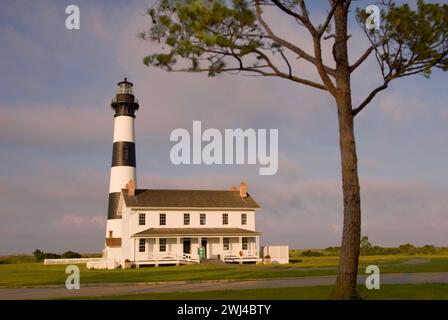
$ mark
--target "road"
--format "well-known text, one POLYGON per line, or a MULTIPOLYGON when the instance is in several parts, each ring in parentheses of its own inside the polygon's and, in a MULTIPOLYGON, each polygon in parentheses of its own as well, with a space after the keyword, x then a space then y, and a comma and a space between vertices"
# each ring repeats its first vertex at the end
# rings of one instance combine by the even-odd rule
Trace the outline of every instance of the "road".
MULTIPOLYGON (((66 290, 65 285, 59 286, 45 286, 29 288, 0 288, 0 299, 4 300, 27 299, 47 299, 92 296, 136 294, 140 293, 181 292, 193 292, 223 290, 232 290, 289 287, 317 286, 322 285, 333 285, 335 282, 335 276, 322 276, 320 277, 312 277, 269 279, 246 280, 196 281, 178 281, 151 283, 127 283, 119 284, 115 283, 103 284, 81 284, 80 290, 66 290)), ((443 272, 439 273, 407 273, 381 274, 381 284, 408 284, 431 283, 448 283, 448 272, 443 272)), ((358 276, 358 283, 362 284, 365 283, 366 276, 358 276)))

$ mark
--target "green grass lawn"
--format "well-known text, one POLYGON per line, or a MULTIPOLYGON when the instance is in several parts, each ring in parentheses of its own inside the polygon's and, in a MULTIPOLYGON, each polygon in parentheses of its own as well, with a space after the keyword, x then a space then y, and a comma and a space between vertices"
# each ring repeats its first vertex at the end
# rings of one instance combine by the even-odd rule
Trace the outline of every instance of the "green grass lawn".
MULTIPOLYGON (((114 283, 137 282, 173 281, 177 280, 192 281, 196 280, 239 279, 274 278, 334 275, 337 271, 338 257, 304 257, 300 263, 284 265, 190 265, 175 267, 144 268, 127 270, 87 270, 84 265, 80 265, 81 275, 81 283, 114 283)), ((65 272, 66 265, 44 265, 40 263, 24 262, 26 263, 16 263, 0 264, 0 286, 6 287, 48 285, 64 284, 67 276, 65 272)), ((424 255, 392 255, 390 256, 368 256, 360 258, 360 274, 364 274, 366 265, 375 264, 379 266, 382 273, 413 272, 448 272, 448 256, 424 255), (426 263, 416 264, 408 264, 404 262, 413 259, 424 259, 426 263)))
MULTIPOLYGON (((206 291, 208 292, 184 292, 162 293, 151 293, 96 297, 85 297, 80 299, 113 300, 230 300, 234 299, 249 300, 317 300, 328 299, 332 290, 332 286, 317 286, 313 287, 274 288, 264 289, 242 290, 206 291)), ((367 290, 360 286, 359 288, 362 298, 370 300, 448 300, 448 284, 407 284, 405 285, 384 285, 378 290, 367 290)))

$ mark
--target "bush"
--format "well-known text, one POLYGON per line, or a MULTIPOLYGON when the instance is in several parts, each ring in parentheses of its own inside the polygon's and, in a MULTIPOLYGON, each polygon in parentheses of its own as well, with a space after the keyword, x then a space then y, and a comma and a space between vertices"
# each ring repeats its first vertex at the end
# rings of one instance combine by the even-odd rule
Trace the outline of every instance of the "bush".
POLYGON ((34 259, 35 257, 36 262, 40 262, 44 260, 45 259, 57 259, 61 258, 61 256, 57 254, 53 253, 47 253, 42 251, 38 249, 36 249, 33 253, 34 259))
POLYGON ((61 257, 61 255, 53 253, 44 253, 43 258, 44 259, 60 259, 61 257))
POLYGON ((39 262, 44 260, 44 252, 40 251, 42 250, 36 249, 33 253, 34 259, 35 257, 36 262, 39 262))
POLYGON ((66 251, 68 252, 64 252, 61 256, 62 258, 67 259, 78 258, 82 258, 81 254, 80 254, 76 252, 70 251, 66 251))
POLYGON ((303 252, 302 251, 301 256, 308 257, 315 257, 324 256, 324 254, 319 252, 310 250, 307 250, 303 252))
POLYGON ((416 248, 411 244, 407 243, 407 244, 400 245, 399 248, 401 254, 415 254, 416 248))

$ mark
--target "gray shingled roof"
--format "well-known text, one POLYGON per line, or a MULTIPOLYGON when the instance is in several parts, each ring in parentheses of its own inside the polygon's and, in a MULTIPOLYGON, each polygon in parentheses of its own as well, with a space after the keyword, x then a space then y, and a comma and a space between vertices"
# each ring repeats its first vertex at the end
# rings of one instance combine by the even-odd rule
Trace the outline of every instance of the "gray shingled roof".
POLYGON ((255 231, 238 228, 151 228, 141 232, 133 234, 133 237, 148 236, 166 236, 170 235, 183 236, 192 236, 199 235, 203 236, 222 235, 258 235, 261 233, 255 231))
POLYGON ((239 191, 226 191, 204 190, 175 190, 147 189, 136 189, 134 197, 129 197, 127 189, 123 189, 124 200, 127 207, 156 208, 206 208, 251 209, 259 208, 259 206, 249 194, 246 198, 241 198, 239 191))

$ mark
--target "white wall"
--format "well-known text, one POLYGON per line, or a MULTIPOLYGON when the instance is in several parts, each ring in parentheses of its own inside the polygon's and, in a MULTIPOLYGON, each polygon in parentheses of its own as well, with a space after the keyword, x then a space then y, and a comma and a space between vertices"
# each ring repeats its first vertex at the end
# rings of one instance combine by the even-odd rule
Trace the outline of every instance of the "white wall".
POLYGON ((130 219, 131 227, 130 234, 137 233, 145 230, 149 228, 211 228, 240 228, 255 231, 255 211, 209 211, 205 210, 201 211, 167 211, 135 210, 137 211, 132 211, 130 219), (146 224, 143 226, 138 225, 139 213, 145 213, 146 217, 146 224), (159 225, 159 213, 166 213, 166 225, 159 225), (184 225, 183 214, 188 212, 190 215, 190 225, 184 225), (200 225, 200 213, 206 213, 206 225, 200 225), (247 225, 241 225, 241 214, 243 213, 247 214, 247 225), (222 213, 228 213, 228 225, 223 225, 222 213))
POLYGON ((289 247, 287 246, 266 246, 262 248, 262 257, 264 257, 268 255, 271 257, 271 263, 274 264, 285 264, 289 263, 289 247))

